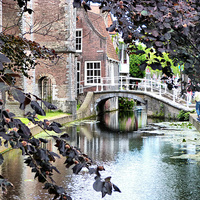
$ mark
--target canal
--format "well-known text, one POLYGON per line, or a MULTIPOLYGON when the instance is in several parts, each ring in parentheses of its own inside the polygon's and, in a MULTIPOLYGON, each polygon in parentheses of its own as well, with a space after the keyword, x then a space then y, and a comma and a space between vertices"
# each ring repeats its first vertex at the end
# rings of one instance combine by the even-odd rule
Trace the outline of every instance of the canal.
MULTIPOLYGON (((147 118, 146 114, 142 109, 136 112, 123 114, 118 112, 107 113, 100 118, 77 122, 64 127, 63 131, 68 132, 70 136, 70 144, 78 147, 92 159, 94 166, 99 165, 103 165, 106 170, 101 173, 102 177, 112 176, 111 181, 120 188, 121 193, 115 192, 110 196, 106 195, 103 199, 108 200, 200 200, 200 162, 199 152, 200 148, 200 135, 198 131, 187 122, 183 123, 179 122, 156 122, 147 118)), ((7 195, 1 195, 0 199, 7 200, 13 200, 52 199, 41 186, 43 185, 39 183, 34 179, 34 175, 26 166, 23 162, 23 158, 20 151, 13 150, 3 155, 5 160, 1 168, 1 174, 14 184, 15 188, 9 188, 7 195)), ((89 174, 84 170, 78 175, 73 174, 71 168, 67 169, 63 164, 66 158, 61 158, 56 161, 55 165, 61 173, 54 176, 56 183, 64 187, 73 200, 100 200, 102 197, 100 192, 96 192, 93 188, 94 176, 89 174)), ((56 151, 54 141, 50 141, 46 147, 52 151, 56 151)), ((48 137, 43 132, 39 137, 48 137)))

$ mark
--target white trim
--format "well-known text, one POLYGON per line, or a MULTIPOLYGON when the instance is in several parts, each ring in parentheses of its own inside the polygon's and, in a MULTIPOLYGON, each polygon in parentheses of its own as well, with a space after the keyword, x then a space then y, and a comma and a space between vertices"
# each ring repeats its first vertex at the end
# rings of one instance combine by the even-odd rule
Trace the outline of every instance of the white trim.
POLYGON ((111 70, 111 75, 110 73, 111 81, 111 85, 114 86, 115 84, 114 80, 115 82, 114 78, 115 80, 114 68, 114 64, 112 63, 110 64, 111 70))
MULTIPOLYGON (((79 61, 77 61, 77 78, 79 78, 79 80, 77 80, 77 84, 79 83, 79 89, 78 87, 77 89, 79 92, 79 94, 83 93, 83 85, 80 84, 82 82, 81 79, 81 62, 79 61), (79 66, 79 71, 78 68, 78 64, 79 66)), ((77 85, 77 86, 78 86, 78 85, 77 85)))
MULTIPOLYGON (((83 37, 83 30, 81 29, 76 29, 76 34, 78 30, 79 31, 81 32, 81 37, 80 35, 81 41, 79 44, 81 45, 81 49, 79 50, 76 49, 76 52, 82 52, 82 48, 83 42, 82 43, 83 37)), ((77 35, 76 38, 77 40, 77 35)), ((75 45, 78 43, 74 42, 77 43, 75 45)), ((75 46, 75 48, 76 48, 76 47, 75 46)))
MULTIPOLYGON (((93 83, 87 83, 87 79, 88 75, 87 77, 87 70, 88 72, 87 68, 87 64, 90 63, 94 63, 92 64, 97 63, 99 63, 100 65, 99 72, 100 70, 100 76, 95 76, 101 78, 101 65, 101 61, 85 61, 84 74, 84 85, 88 85, 86 86, 90 85, 93 86, 91 85, 97 86, 95 85, 99 84, 93 81, 93 83)), ((94 74, 94 72, 93 75, 90 76, 93 78, 92 80, 94 80, 94 77, 95 77, 94 74)), ((92 71, 93 69, 93 72, 95 71, 93 67, 92 71)))
POLYGON ((107 57, 108 60, 114 62, 121 63, 119 62, 121 61, 117 60, 107 57))

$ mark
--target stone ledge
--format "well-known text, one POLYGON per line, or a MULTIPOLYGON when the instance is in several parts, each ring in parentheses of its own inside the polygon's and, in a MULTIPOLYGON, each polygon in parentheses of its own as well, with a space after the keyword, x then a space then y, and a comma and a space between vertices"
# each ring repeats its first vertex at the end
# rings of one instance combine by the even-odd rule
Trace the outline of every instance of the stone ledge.
POLYGON ((197 119, 197 114, 196 113, 194 114, 190 114, 189 119, 189 120, 197 130, 198 131, 200 132, 200 123, 197 119))
MULTIPOLYGON (((52 118, 54 119, 49 119, 50 122, 54 122, 53 121, 58 123, 62 124, 62 125, 67 123, 73 121, 72 115, 65 115, 61 117, 52 118)), ((33 136, 43 131, 44 130, 37 125, 31 125, 29 126, 28 126, 33 136)), ((2 145, 1 147, 0 145, 0 153, 3 153, 8 152, 6 151, 13 149, 10 146, 6 147, 2 145)))
MULTIPOLYGON (((47 119, 51 122, 53 122, 53 121, 58 123, 62 124, 62 125, 67 123, 73 121, 73 119, 72 115, 65 115, 65 116, 53 118, 54 119, 47 119)), ((37 125, 33 125, 35 126, 29 127, 33 136, 43 131, 43 129, 42 129, 37 125)))

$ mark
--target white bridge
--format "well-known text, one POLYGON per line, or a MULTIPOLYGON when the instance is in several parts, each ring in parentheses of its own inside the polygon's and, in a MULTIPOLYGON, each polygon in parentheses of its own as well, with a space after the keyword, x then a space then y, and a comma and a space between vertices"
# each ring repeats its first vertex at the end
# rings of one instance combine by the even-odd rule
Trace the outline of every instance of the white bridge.
POLYGON ((84 92, 85 91, 94 91, 98 92, 119 91, 125 91, 129 92, 138 91, 143 91, 149 93, 153 93, 157 95, 161 96, 179 104, 189 107, 190 106, 192 97, 190 93, 181 96, 181 90, 180 86, 174 87, 170 91, 167 87, 167 83, 163 82, 165 81, 157 80, 157 81, 152 79, 127 77, 128 76, 121 76, 112 78, 105 77, 83 81, 78 83, 78 92, 79 94, 84 92))

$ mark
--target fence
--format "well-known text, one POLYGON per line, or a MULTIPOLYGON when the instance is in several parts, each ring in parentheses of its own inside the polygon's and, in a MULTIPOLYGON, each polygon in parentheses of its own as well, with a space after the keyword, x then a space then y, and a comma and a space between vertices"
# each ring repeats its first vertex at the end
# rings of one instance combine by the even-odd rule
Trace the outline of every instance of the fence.
POLYGON ((181 91, 180 87, 175 88, 174 86, 172 89, 173 90, 169 90, 166 83, 165 82, 161 82, 161 80, 156 80, 143 78, 136 78, 124 76, 119 76, 113 78, 109 77, 105 77, 88 79, 85 81, 80 81, 79 84, 80 87, 78 88, 77 89, 79 93, 83 93, 84 89, 90 88, 93 87, 93 91, 102 91, 107 90, 105 91, 112 90, 110 91, 119 90, 127 90, 127 91, 131 90, 135 90, 147 92, 153 92, 159 95, 178 103, 187 105, 188 108, 191 101, 192 97, 190 93, 186 94, 183 96, 181 95, 181 91))

